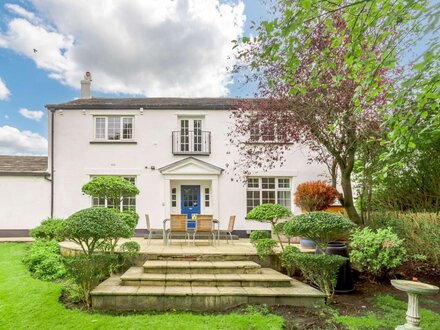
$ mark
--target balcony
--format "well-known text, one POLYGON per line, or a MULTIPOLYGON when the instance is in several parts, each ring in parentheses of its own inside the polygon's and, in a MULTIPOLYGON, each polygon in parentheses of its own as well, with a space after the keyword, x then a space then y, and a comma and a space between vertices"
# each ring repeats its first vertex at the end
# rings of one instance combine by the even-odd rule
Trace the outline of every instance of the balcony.
POLYGON ((174 155, 210 155, 211 151, 211 131, 204 131, 196 130, 194 131, 185 130, 181 131, 172 131, 172 151, 174 155))

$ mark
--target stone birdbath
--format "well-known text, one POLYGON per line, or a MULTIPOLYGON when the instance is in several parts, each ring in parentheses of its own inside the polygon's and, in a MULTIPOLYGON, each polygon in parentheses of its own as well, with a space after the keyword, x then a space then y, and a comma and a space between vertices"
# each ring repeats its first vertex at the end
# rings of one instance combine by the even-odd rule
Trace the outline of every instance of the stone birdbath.
POLYGON ((391 284, 396 288, 407 293, 408 297, 408 307, 406 315, 406 323, 395 328, 397 330, 417 330, 421 329, 420 324, 419 306, 418 299, 419 295, 433 294, 438 293, 440 287, 419 282, 404 280, 391 280, 391 284))

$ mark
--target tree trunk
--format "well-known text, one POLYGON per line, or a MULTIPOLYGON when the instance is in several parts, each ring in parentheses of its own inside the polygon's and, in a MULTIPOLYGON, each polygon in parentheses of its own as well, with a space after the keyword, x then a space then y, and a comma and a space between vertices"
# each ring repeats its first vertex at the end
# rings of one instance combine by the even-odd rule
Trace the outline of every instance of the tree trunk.
POLYGON ((356 210, 354 205, 352 188, 351 177, 351 171, 344 169, 341 168, 341 184, 344 197, 344 207, 350 220, 354 221, 354 222, 359 224, 361 221, 359 215, 356 210))

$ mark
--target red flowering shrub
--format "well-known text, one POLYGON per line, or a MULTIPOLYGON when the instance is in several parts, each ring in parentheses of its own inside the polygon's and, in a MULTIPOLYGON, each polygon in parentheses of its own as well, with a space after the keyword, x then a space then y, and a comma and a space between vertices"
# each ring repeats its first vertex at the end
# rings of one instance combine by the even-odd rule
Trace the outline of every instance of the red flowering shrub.
POLYGON ((309 211, 321 211, 329 207, 335 200, 338 195, 337 190, 329 184, 324 181, 310 181, 298 185, 295 195, 295 200, 294 198, 295 205, 299 206, 302 210, 309 211))

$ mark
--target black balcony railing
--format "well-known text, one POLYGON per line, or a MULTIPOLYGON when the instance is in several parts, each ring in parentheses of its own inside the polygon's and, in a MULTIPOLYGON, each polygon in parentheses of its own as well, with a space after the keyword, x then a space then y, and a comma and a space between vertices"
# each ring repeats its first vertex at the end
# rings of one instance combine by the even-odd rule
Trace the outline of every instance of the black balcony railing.
POLYGON ((185 130, 180 131, 172 131, 172 151, 174 155, 209 155, 211 152, 211 131, 203 131, 197 130, 193 131, 185 130))

